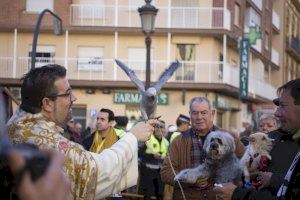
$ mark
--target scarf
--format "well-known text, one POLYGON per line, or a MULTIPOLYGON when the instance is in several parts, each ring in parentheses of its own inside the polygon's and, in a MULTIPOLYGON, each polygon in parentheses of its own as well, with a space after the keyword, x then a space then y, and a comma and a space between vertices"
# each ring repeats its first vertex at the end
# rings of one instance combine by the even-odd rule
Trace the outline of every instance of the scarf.
POLYGON ((106 137, 104 138, 102 138, 100 133, 97 130, 94 137, 93 143, 90 149, 91 152, 100 153, 105 149, 110 148, 113 144, 117 142, 118 138, 114 129, 115 128, 110 127, 109 131, 106 137))
POLYGON ((191 130, 190 135, 191 133, 192 140, 191 157, 192 166, 194 167, 198 167, 197 166, 203 163, 206 157, 206 153, 204 149, 203 148, 202 142, 199 138, 195 131, 193 130, 191 130))

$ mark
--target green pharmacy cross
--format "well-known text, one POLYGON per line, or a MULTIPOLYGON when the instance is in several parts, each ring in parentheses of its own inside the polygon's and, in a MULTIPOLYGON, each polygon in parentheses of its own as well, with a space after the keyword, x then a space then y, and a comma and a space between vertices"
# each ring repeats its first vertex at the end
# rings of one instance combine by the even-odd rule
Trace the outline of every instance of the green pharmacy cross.
POLYGON ((244 39, 248 39, 250 44, 252 44, 250 45, 256 44, 256 40, 258 39, 262 39, 262 33, 259 31, 257 31, 257 27, 255 26, 250 26, 249 28, 249 32, 244 34, 244 39))

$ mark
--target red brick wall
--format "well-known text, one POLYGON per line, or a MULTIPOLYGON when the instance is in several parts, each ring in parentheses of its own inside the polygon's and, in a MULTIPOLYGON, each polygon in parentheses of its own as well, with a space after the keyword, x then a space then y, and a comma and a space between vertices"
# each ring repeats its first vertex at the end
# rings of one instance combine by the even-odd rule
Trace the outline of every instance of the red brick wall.
MULTIPOLYGON (((39 14, 26 13, 26 0, 0 0, 0 29, 12 29, 16 28, 23 29, 21 28, 29 29, 33 29, 38 19, 39 14)), ((62 19, 63 23, 63 27, 69 27, 69 6, 72 1, 70 0, 54 0, 54 12, 62 19)), ((53 17, 49 14, 45 14, 42 21, 41 29, 46 28, 52 28, 53 21, 53 17)))

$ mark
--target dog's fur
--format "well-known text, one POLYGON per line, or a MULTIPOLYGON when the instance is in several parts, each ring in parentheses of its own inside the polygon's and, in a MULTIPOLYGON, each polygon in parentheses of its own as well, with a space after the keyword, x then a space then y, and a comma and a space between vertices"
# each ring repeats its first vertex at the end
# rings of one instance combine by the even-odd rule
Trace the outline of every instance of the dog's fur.
POLYGON ((235 150, 235 144, 234 139, 229 133, 221 131, 216 131, 209 133, 204 143, 203 147, 207 154, 207 156, 204 163, 195 168, 182 170, 180 173, 175 176, 174 180, 178 180, 189 183, 196 183, 197 179, 201 177, 205 177, 216 183, 237 182, 241 180, 242 171, 240 167, 238 158, 236 157, 235 150))
POLYGON ((258 172, 258 168, 260 163, 260 160, 262 156, 266 156, 271 162, 271 157, 270 152, 273 146, 273 139, 269 138, 267 134, 260 132, 256 132, 258 133, 251 134, 249 137, 249 144, 242 158, 241 157, 240 164, 242 169, 245 177, 245 181, 250 181, 250 176, 255 174, 258 172))

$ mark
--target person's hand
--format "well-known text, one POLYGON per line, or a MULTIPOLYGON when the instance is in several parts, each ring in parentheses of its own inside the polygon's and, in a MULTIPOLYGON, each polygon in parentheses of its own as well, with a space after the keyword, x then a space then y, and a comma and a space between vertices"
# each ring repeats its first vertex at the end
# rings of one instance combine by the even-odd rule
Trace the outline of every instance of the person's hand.
POLYGON ((153 154, 155 159, 162 159, 162 158, 161 154, 157 153, 156 153, 154 154, 153 154))
POLYGON ((224 183, 220 184, 222 185, 221 187, 217 186, 213 188, 213 190, 216 194, 216 199, 226 200, 230 200, 232 199, 232 195, 234 191, 237 187, 237 186, 232 183, 224 183))
MULTIPOLYGON (((64 156, 57 152, 48 152, 51 160, 47 170, 44 175, 43 175, 34 182, 31 179, 29 172, 25 172, 19 185, 17 193, 19 198, 23 200, 59 200, 70 199, 71 187, 70 181, 63 172, 62 168, 64 164, 64 156)), ((15 174, 26 164, 22 156, 17 152, 12 152, 9 156, 9 163, 12 173, 15 174)))
POLYGON ((196 185, 200 187, 204 187, 208 186, 209 182, 208 181, 208 177, 199 177, 196 182, 196 185))
POLYGON ((258 184, 260 185, 258 189, 261 189, 269 186, 270 185, 270 181, 272 174, 272 172, 259 172, 259 175, 257 179, 258 179, 258 184))
POLYGON ((131 128, 129 132, 133 134, 137 139, 139 141, 144 142, 150 139, 151 135, 152 135, 154 130, 154 126, 159 125, 159 121, 154 119, 150 119, 152 120, 138 122, 135 126, 131 128))

